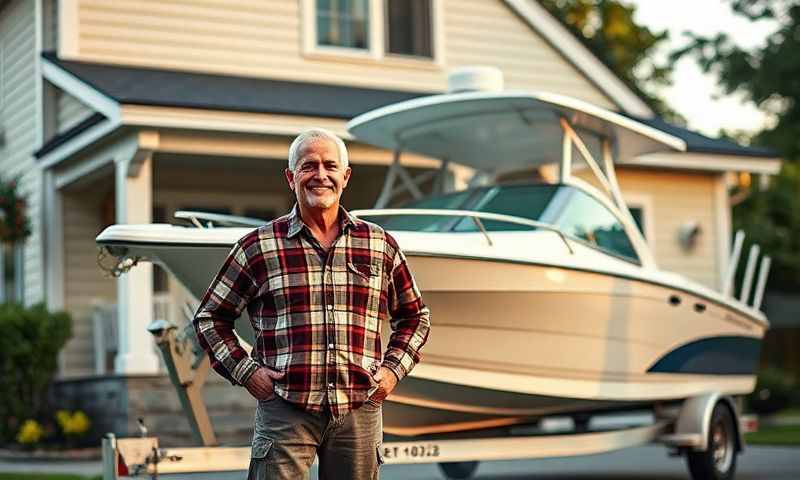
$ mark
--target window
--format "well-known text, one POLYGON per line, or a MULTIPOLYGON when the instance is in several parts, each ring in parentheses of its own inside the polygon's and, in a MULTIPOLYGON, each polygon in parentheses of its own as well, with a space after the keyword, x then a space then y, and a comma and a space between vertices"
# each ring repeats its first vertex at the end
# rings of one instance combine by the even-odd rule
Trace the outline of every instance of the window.
MULTIPOLYGON (((484 212, 514 216, 556 226, 566 235, 583 241, 608 253, 638 262, 638 256, 622 224, 612 211, 592 196, 574 187, 565 185, 537 184, 525 185, 484 187, 417 200, 406 204, 402 208, 435 209, 451 209, 484 212)), ((370 219, 389 230, 423 231, 430 232, 477 232, 478 228, 473 220, 462 217, 396 215, 383 217, 377 216, 370 219)), ((537 230, 535 227, 494 220, 481 220, 486 231, 514 231, 537 230)))
POLYGON ((369 50, 369 0, 316 0, 316 8, 317 40, 318 45, 330 46, 369 50))
MULTIPOLYGON (((461 218, 448 216, 424 215, 426 216, 379 216, 371 217, 370 221, 377 223, 388 229, 404 231, 424 231, 428 232, 447 231, 451 229, 454 223, 458 223, 461 218)), ((403 208, 444 210, 462 209, 468 203, 469 199, 479 194, 471 190, 467 190, 434 197, 427 197, 407 203, 403 208)))
POLYGON ((645 227, 645 221, 643 208, 639 207, 630 207, 629 210, 637 227, 644 237, 647 238, 645 227))
POLYGON ((433 58, 432 46, 431 5, 429 0, 387 0, 386 5, 385 25, 386 33, 386 53, 433 58))
MULTIPOLYGON (((514 216, 537 221, 551 201, 557 190, 562 187, 552 185, 533 185, 527 186, 494 187, 472 208, 477 211, 514 216)), ((482 220, 484 228, 489 231, 508 231, 531 230, 536 229, 529 226, 500 221, 488 220, 482 220)), ((474 221, 467 219, 462 219, 455 231, 478 231, 474 221)))
POLYGON ((633 219, 649 248, 651 252, 655 253, 657 249, 655 231, 655 218, 653 214, 653 206, 652 197, 650 193, 628 192, 624 192, 624 198, 633 219))
POLYGON ((569 200, 559 216, 558 225, 565 234, 580 239, 605 251, 630 259, 638 261, 638 257, 621 223, 612 212, 599 202, 584 192, 572 189, 569 200))
POLYGON ((438 9, 441 0, 303 0, 304 46, 305 53, 342 55, 379 60, 393 58, 399 61, 406 59, 428 61, 435 60, 440 61, 441 37, 434 34, 441 33, 441 16, 438 9))

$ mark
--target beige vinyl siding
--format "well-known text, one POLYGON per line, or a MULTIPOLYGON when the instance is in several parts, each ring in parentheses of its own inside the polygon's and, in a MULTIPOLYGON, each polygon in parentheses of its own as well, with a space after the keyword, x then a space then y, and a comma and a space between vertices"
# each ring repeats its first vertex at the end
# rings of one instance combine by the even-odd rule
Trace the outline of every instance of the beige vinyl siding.
POLYGON ((93 306, 99 303, 114 303, 116 299, 116 280, 105 276, 104 272, 97 266, 97 249, 94 239, 103 227, 102 218, 103 202, 108 201, 109 189, 96 186, 77 191, 64 191, 63 196, 64 253, 64 306, 73 316, 73 335, 62 353, 60 376, 65 377, 86 375, 94 373, 94 341, 92 313, 93 306))
POLYGON ((36 82, 36 2, 25 0, 6 2, 0 11, 0 128, 4 130, 4 144, 0 145, 0 176, 5 180, 12 178, 20 178, 19 192, 26 197, 33 235, 26 240, 24 254, 24 299, 28 304, 40 301, 43 297, 41 262, 41 237, 40 214, 42 175, 31 154, 38 148, 37 133, 39 126, 39 116, 36 82))
POLYGON ((58 90, 56 93, 57 101, 57 132, 62 133, 70 129, 93 114, 94 110, 82 103, 77 98, 62 91, 58 90))
POLYGON ((542 90, 572 96, 606 108, 615 108, 614 104, 549 44, 511 11, 501 0, 448 0, 445 5, 448 67, 455 67, 469 65, 492 65, 498 67, 504 72, 506 89, 527 89, 542 90))
POLYGON ((617 174, 623 195, 628 194, 640 197, 649 197, 652 208, 651 216, 644 221, 653 222, 654 244, 654 255, 659 268, 681 274, 708 287, 716 288, 718 284, 717 227, 715 203, 715 188, 716 176, 712 174, 674 171, 619 168, 617 174), (694 220, 701 226, 702 232, 694 249, 686 251, 679 245, 678 236, 681 225, 694 220))
POLYGON ((299 0, 205 0, 199 1, 79 0, 77 43, 79 60, 226 74, 417 91, 443 91, 446 87, 446 73, 449 68, 478 64, 496 65, 504 71, 508 88, 542 90, 569 95, 609 108, 615 107, 612 102, 500 0, 443 0, 444 48, 444 65, 421 62, 411 64, 388 58, 384 60, 360 60, 334 55, 304 55, 302 48, 302 22, 299 0))

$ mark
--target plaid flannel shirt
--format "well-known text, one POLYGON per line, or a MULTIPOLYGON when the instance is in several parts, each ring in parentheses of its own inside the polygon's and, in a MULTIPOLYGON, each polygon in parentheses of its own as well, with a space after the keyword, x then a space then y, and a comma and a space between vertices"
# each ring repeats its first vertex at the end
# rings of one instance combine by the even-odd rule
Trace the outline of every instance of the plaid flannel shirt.
POLYGON ((234 384, 244 384, 261 364, 286 375, 275 383, 275 394, 310 411, 320 411, 327 401, 333 415, 343 414, 362 405, 378 386, 371 376, 382 366, 388 367, 401 380, 420 359, 420 349, 426 341, 429 330, 429 312, 409 270, 405 257, 394 239, 379 226, 355 218, 340 207, 340 234, 326 254, 302 221, 296 206, 289 214, 266 224, 238 240, 202 300, 194 319, 194 325, 201 345, 209 355, 214 369, 234 384), (249 358, 232 331, 235 320, 246 307, 256 335, 256 342, 249 358), (386 351, 382 352, 380 329, 388 319, 392 330, 386 351))

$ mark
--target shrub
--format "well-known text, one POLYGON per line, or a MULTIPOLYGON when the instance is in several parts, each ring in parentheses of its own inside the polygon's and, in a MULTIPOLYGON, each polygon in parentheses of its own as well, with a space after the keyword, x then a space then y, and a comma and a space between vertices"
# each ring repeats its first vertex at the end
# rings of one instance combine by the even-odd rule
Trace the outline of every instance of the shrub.
POLYGON ((0 386, 0 437, 0 444, 13 441, 21 425, 23 419, 42 419, 47 412, 48 389, 56 372, 58 354, 71 336, 71 320, 68 314, 63 312, 51 313, 41 304, 26 308, 17 304, 0 304, 0 386))
POLYGON ((791 405, 794 398, 797 386, 789 374, 779 369, 770 367, 762 369, 758 376, 756 386, 754 392, 747 397, 749 407, 756 413, 763 415, 768 415, 773 414, 791 405))

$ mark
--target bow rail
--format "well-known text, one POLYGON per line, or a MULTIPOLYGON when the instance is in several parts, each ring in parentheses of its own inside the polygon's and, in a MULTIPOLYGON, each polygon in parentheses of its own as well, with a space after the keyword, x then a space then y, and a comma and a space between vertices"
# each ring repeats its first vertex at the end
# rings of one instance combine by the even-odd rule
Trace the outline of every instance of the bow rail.
POLYGON ((231 227, 259 227, 265 224, 266 220, 249 217, 230 215, 198 211, 183 210, 175 212, 174 216, 176 219, 187 220, 199 228, 212 228, 216 226, 231 227), (201 222, 206 221, 205 225, 201 222))
POLYGON ((440 216, 466 218, 470 218, 485 237, 490 246, 494 245, 488 232, 481 220, 488 220, 520 225, 546 230, 555 233, 560 237, 570 253, 575 254, 565 234, 557 227, 549 224, 515 216, 466 210, 444 209, 412 209, 396 208, 394 209, 371 209, 355 210, 350 212, 353 216, 360 217, 391 216, 440 216))

